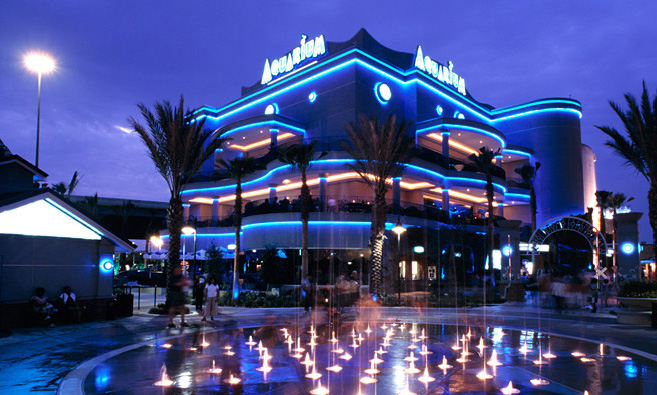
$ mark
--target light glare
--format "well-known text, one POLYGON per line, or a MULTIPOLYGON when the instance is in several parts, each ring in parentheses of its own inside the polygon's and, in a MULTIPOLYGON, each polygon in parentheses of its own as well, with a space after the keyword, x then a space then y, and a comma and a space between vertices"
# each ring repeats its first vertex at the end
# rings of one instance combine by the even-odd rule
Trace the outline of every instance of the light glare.
POLYGON ((53 58, 46 54, 42 53, 33 52, 26 55, 24 59, 24 64, 27 69, 34 72, 41 74, 46 74, 51 72, 55 70, 55 62, 53 58))

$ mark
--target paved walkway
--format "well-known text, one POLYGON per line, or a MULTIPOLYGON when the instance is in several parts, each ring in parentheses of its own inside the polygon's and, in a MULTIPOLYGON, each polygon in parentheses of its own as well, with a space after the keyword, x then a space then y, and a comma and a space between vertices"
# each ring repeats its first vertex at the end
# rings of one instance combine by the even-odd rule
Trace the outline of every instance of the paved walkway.
MULTIPOLYGON (((56 393, 59 384, 66 375, 82 363, 102 354, 127 346, 168 336, 179 332, 166 329, 167 318, 149 316, 143 306, 142 311, 129 318, 49 328, 16 329, 9 337, 0 338, 0 394, 11 394, 33 392, 56 393)), ((455 323, 473 325, 496 325, 514 328, 530 328, 559 335, 588 339, 636 351, 645 357, 657 360, 657 330, 647 327, 635 327, 616 324, 615 316, 608 314, 592 314, 584 311, 559 315, 550 310, 540 309, 530 305, 508 303, 504 305, 465 309, 436 309, 420 310, 412 308, 381 308, 379 312, 382 319, 393 318, 410 321, 433 323, 455 323)), ((241 326, 254 326, 262 323, 266 315, 276 315, 279 322, 293 322, 302 311, 296 308, 251 309, 241 308, 222 308, 223 314, 221 320, 234 320, 241 326)), ((192 324, 198 323, 200 317, 194 314, 188 318, 192 324)), ((367 311, 370 316, 375 312, 367 311)))

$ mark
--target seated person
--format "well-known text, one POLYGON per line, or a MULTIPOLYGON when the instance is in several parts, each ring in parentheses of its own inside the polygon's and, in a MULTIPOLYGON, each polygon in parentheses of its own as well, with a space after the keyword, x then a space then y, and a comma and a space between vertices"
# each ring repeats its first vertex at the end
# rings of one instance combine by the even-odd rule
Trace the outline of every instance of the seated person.
POLYGON ((54 306, 48 302, 48 300, 45 294, 45 289, 41 287, 35 288, 35 294, 30 300, 30 305, 34 313, 40 317, 45 316, 43 321, 49 321, 53 318, 51 316, 54 310, 54 306))
POLYGON ((76 323, 80 323, 82 311, 77 302, 77 299, 70 286, 64 286, 62 294, 59 295, 59 307, 60 311, 66 314, 71 314, 74 318, 76 323))

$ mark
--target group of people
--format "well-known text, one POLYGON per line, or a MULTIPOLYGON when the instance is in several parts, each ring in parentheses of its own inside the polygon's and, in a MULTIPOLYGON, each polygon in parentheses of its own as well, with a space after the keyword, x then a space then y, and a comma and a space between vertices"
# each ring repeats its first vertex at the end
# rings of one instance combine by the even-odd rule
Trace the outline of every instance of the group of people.
POLYGON ((304 304, 304 308, 306 312, 318 305, 318 300, 331 300, 333 305, 338 311, 342 311, 345 307, 349 307, 353 306, 359 298, 360 286, 360 282, 358 272, 354 270, 350 275, 344 274, 338 276, 334 286, 326 286, 321 289, 324 295, 318 295, 318 289, 317 285, 313 280, 313 276, 310 274, 301 281, 301 287, 304 304))
POLYGON ((538 287, 541 297, 541 305, 553 307, 559 314, 565 310, 588 308, 595 312, 599 294, 602 293, 602 301, 606 306, 610 284, 605 280, 599 285, 596 280, 585 273, 581 273, 578 275, 562 275, 564 276, 544 274, 538 278, 538 287))
POLYGON ((183 271, 181 266, 176 266, 173 270, 172 274, 169 280, 170 288, 169 328, 176 328, 173 319, 177 311, 181 316, 181 327, 185 327, 189 326, 185 321, 185 305, 187 301, 187 294, 190 287, 194 286, 194 294, 197 310, 200 310, 205 300, 205 308, 202 309, 202 321, 206 321, 209 315, 210 320, 214 320, 214 316, 218 314, 218 308, 217 304, 219 293, 219 287, 216 283, 215 279, 211 278, 206 282, 204 278, 199 275, 196 276, 196 282, 192 281, 183 271))
POLYGON ((53 305, 49 300, 43 287, 36 288, 34 296, 30 300, 30 305, 34 314, 43 319, 43 321, 53 328, 55 326, 53 317, 56 312, 71 317, 77 323, 81 323, 82 313, 82 309, 78 302, 77 297, 70 286, 65 286, 53 305))

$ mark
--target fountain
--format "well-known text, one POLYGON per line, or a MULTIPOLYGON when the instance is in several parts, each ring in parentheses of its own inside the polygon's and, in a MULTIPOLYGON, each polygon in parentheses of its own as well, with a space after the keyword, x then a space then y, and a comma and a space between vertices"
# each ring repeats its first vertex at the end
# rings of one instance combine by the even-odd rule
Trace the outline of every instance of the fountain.
POLYGON ((444 371, 442 372, 444 373, 447 371, 445 370, 452 368, 452 366, 448 364, 447 359, 444 355, 443 355, 441 364, 437 367, 444 371))
POLYGON ((512 383, 510 380, 508 386, 501 389, 500 391, 505 395, 511 395, 520 393, 520 390, 513 387, 512 383))
POLYGON ((166 367, 164 364, 161 369, 161 376, 160 380, 154 383, 153 385, 163 387, 169 387, 175 382, 171 380, 170 380, 166 372, 166 367))
POLYGON ((213 358, 212 363, 212 368, 207 370, 207 373, 214 374, 219 374, 223 371, 222 370, 221 368, 216 368, 215 364, 215 360, 213 358))
POLYGON ((310 391, 310 394, 313 395, 325 395, 329 394, 329 392, 328 388, 322 386, 321 384, 321 380, 319 380, 318 383, 317 387, 316 387, 310 391))
POLYGON ((497 356, 497 351, 495 350, 493 350, 491 354, 491 356, 487 364, 492 367, 497 367, 503 365, 502 363, 498 361, 497 356))
POLYGON ((430 382, 432 382, 436 380, 436 379, 428 374, 428 367, 425 366, 424 372, 423 375, 418 378, 418 380, 426 384, 430 382))

